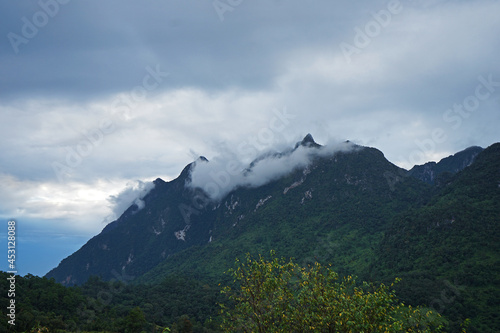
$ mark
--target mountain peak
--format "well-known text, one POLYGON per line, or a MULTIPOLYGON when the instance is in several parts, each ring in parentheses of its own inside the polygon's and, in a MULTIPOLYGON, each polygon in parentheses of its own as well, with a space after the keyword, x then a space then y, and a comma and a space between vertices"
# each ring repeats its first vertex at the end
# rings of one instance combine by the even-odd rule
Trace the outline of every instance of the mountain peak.
POLYGON ((301 143, 303 144, 306 143, 315 143, 315 142, 311 134, 309 132, 304 138, 301 143))
POLYGON ((208 159, 204 156, 198 156, 200 157, 196 160, 199 161, 208 162, 208 159))
POLYGON ((165 183, 165 181, 160 178, 158 178, 152 182, 156 185, 165 183))
POLYGON ((300 147, 299 146, 309 147, 313 147, 317 148, 322 146, 318 144, 317 144, 310 133, 308 133, 302 140, 302 141, 297 143, 295 147, 296 148, 300 147))
POLYGON ((464 169, 473 163, 478 155, 484 150, 483 147, 473 146, 465 149, 455 154, 442 159, 438 162, 428 162, 422 165, 416 165, 409 171, 412 176, 429 184, 434 184, 439 175, 446 172, 454 174, 464 169))

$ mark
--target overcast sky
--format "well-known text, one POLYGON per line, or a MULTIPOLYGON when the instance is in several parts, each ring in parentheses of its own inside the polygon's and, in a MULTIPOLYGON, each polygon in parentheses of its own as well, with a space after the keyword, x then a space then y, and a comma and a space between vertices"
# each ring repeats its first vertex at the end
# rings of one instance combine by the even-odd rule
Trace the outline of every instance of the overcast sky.
MULTIPOLYGON (((358 144, 379 148, 391 162, 406 168, 448 156, 472 145, 486 147, 500 140, 500 2, 492 0, 460 1, 421 0, 381 1, 358 1, 234 0, 148 1, 110 0, 44 0, 0 2, 0 220, 16 219, 18 226, 18 271, 42 275, 94 235, 155 178, 170 180, 199 155, 212 159, 223 154, 234 154, 242 160, 250 160, 257 151, 292 145, 310 132, 318 143, 348 139, 358 144)), ((5 222, 1 240, 5 244, 7 227, 5 222)), ((6 270, 6 263, 1 262, 0 269, 6 270)))

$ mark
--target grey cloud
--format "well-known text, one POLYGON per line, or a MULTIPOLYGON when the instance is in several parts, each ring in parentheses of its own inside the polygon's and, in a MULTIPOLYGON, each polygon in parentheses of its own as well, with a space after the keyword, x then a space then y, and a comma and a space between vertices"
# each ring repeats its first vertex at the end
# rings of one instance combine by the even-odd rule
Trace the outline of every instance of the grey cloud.
POLYGON ((288 174, 294 170, 307 167, 312 161, 315 156, 325 156, 332 155, 340 151, 350 151, 356 148, 354 144, 345 142, 341 143, 331 140, 328 145, 318 148, 303 146, 299 146, 293 150, 289 149, 280 154, 273 149, 263 153, 248 166, 245 162, 237 159, 238 153, 225 151, 225 154, 216 156, 213 160, 209 161, 197 160, 191 172, 191 180, 187 185, 193 188, 202 188, 213 200, 220 200, 233 190, 239 187, 256 187, 261 186, 288 174))
MULTIPOLYGON (((438 159, 473 145, 487 146, 498 140, 499 88, 456 128, 443 119, 444 112, 474 92, 479 76, 491 76, 500 82, 498 1, 401 1, 404 9, 348 64, 338 45, 343 42, 353 43, 355 26, 362 28, 373 19, 372 14, 387 7, 387 1, 318 1, 306 4, 300 1, 244 1, 220 21, 210 1, 94 1, 69 2, 15 55, 7 37, 8 32, 21 33, 23 15, 30 19, 40 8, 37 1, 0 2, 0 172, 23 181, 33 181, 32 187, 36 189, 53 182, 70 194, 75 183, 90 186, 100 181, 109 183, 134 179, 175 178, 185 165, 193 160, 190 149, 208 156, 220 155, 222 167, 230 155, 216 149, 224 142, 230 151, 268 126, 274 108, 286 107, 296 117, 264 149, 279 143, 300 140, 298 133, 313 133, 320 143, 332 137, 377 147, 394 163, 410 168, 409 156, 419 148, 418 142, 431 139, 434 128, 441 128, 448 138, 423 156, 427 159, 438 159), (78 162, 60 182, 52 167, 53 161, 67 165, 68 149, 76 150, 85 137, 82 132, 99 129, 100 120, 107 117, 113 118, 115 129, 78 162), (134 88, 142 86, 147 66, 158 66, 169 74, 157 88, 127 110, 129 116, 121 118, 114 102, 122 96, 130 98, 134 88)), ((257 183, 273 178, 273 174, 257 173, 252 181, 257 183)), ((210 164, 217 165, 217 158, 211 158, 210 164)), ((11 213, 16 203, 9 202, 11 213)), ((236 182, 247 184, 250 178, 236 182)))
MULTIPOLYGON (((212 89, 219 89, 235 86, 257 89, 271 87, 274 76, 280 73, 280 63, 284 56, 299 45, 333 43, 338 32, 339 20, 352 6, 347 2, 336 4, 326 1, 306 5, 297 1, 278 4, 266 1, 247 2, 228 14, 225 21, 221 23, 210 1, 192 3, 115 1, 104 2, 94 1, 78 2, 74 1, 61 6, 56 16, 50 19, 28 43, 19 45, 19 54, 15 55, 7 37, 1 40, 2 70, 5 74, 0 82, 4 88, 0 92, 4 98, 21 97, 27 94, 62 96, 95 96, 125 90, 134 85, 146 66, 158 63, 172 73, 172 81, 166 89, 188 85, 212 89)), ((26 7, 17 2, 7 5, 12 9, 0 8, 2 13, 11 13, 4 21, 3 37, 10 31, 22 36, 23 16, 31 20, 34 13, 41 10, 39 6, 26 7)))
POLYGON ((126 188, 121 191, 118 195, 113 195, 109 196, 108 201, 112 210, 112 215, 107 217, 108 222, 117 218, 125 212, 131 205, 136 205, 136 210, 134 211, 139 211, 145 207, 145 203, 142 199, 154 188, 154 182, 144 182, 139 180, 135 180, 137 181, 127 183, 126 188))

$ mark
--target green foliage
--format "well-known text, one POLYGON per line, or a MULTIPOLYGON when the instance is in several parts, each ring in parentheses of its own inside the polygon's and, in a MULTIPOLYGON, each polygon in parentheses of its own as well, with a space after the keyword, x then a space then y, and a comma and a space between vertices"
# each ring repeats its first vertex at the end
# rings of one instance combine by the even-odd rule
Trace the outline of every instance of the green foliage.
MULTIPOLYGON (((74 332, 78 331, 91 332, 152 332, 156 327, 156 332, 184 332, 207 333, 219 331, 217 321, 210 318, 218 316, 218 310, 216 303, 222 299, 217 286, 205 281, 198 281, 185 276, 170 276, 159 284, 153 285, 132 285, 117 281, 104 281, 96 277, 91 277, 87 283, 79 287, 65 287, 50 279, 27 275, 26 277, 16 276, 16 324, 13 328, 7 324, 7 320, 0 322, 0 332, 8 331, 17 332, 74 332)), ((0 290, 8 290, 8 280, 9 274, 0 272, 0 290)), ((1 293, 0 298, 0 306, 7 308, 9 300, 6 293, 1 293)))
POLYGON ((427 205, 410 210, 393 219, 386 229, 385 234, 376 252, 376 271, 373 278, 383 281, 389 281, 396 272, 404 280, 396 288, 398 295, 411 304, 426 304, 433 307, 450 320, 449 330, 454 332, 459 331, 463 322, 470 318, 469 330, 473 332, 500 332, 500 302, 500 233, 499 223, 500 209, 500 144, 496 144, 483 151, 477 158, 476 162, 448 180, 427 205))
MULTIPOLYGON (((35 327, 41 331, 45 328, 52 330, 58 330, 69 329, 69 323, 73 322, 78 319, 77 306, 86 300, 77 288, 67 288, 57 283, 52 279, 42 278, 28 274, 24 278, 19 276, 15 276, 16 286, 15 296, 16 306, 16 326, 9 328, 19 332, 29 331, 35 327)), ((0 291, 9 290, 7 278, 11 276, 11 274, 0 272, 0 291)), ((0 293, 0 305, 3 309, 7 307, 9 300, 7 296, 7 292, 0 293)))
POLYGON ((221 207, 238 204, 232 212, 219 212, 216 229, 213 233, 214 241, 204 246, 191 247, 172 256, 138 279, 139 282, 157 283, 166 274, 179 273, 228 283, 227 279, 221 275, 238 256, 242 261, 246 252, 255 256, 273 249, 289 257, 294 257, 302 265, 316 261, 324 265, 332 264, 339 275, 355 274, 362 280, 390 284, 397 275, 403 279, 395 288, 399 297, 412 306, 425 305, 442 314, 450 322, 446 329, 455 333, 467 318, 471 318, 469 330, 473 332, 498 332, 500 328, 500 288, 500 237, 498 223, 500 212, 500 143, 483 150, 472 165, 458 173, 440 180, 434 188, 416 180, 377 156, 376 151, 367 149, 351 154, 339 154, 332 158, 315 161, 312 172, 302 184, 283 195, 283 188, 303 178, 302 169, 263 187, 252 189, 239 189, 221 203, 221 207), (313 199, 300 204, 305 189, 312 188, 313 199), (272 194, 272 199, 255 211, 258 200, 272 194))
POLYGON ((193 326, 187 315, 182 315, 179 319, 172 327, 171 333, 192 333, 193 331, 193 326))
POLYGON ((40 326, 39 322, 37 325, 30 330, 30 333, 49 333, 49 329, 46 327, 40 326))
MULTIPOLYGON (((125 332, 125 317, 137 306, 144 313, 147 331, 167 327, 172 331, 188 328, 191 322, 193 332, 216 332, 219 326, 218 308, 214 305, 225 295, 218 294, 217 284, 228 285, 232 279, 224 274, 237 257, 246 264, 245 254, 268 253, 271 248, 288 257, 294 257, 301 266, 313 265, 308 271, 310 279, 318 261, 324 271, 330 263, 338 274, 337 280, 325 278, 323 283, 344 284, 346 293, 354 299, 354 287, 363 292, 359 298, 373 300, 371 295, 381 288, 380 282, 390 286, 395 276, 403 280, 392 287, 406 305, 395 319, 404 322, 404 318, 418 318, 414 306, 427 306, 447 319, 446 331, 459 332, 468 321, 470 332, 500 332, 500 237, 498 223, 500 212, 500 144, 495 144, 478 155, 476 162, 457 174, 442 174, 434 187, 421 182, 390 163, 375 149, 361 148, 350 153, 340 153, 315 160, 308 170, 298 169, 287 176, 257 188, 239 188, 219 203, 203 208, 197 206, 190 219, 191 225, 185 241, 177 240, 173 232, 183 229, 187 224, 178 207, 193 207, 192 194, 184 188, 185 172, 178 180, 168 183, 159 181, 146 200, 147 208, 136 213, 128 212, 119 222, 109 226, 77 253, 67 259, 54 276, 59 282, 71 275, 74 283, 82 284, 91 274, 98 274, 105 280, 115 279, 125 265, 127 274, 136 278, 111 282, 92 278, 80 288, 63 288, 52 281, 29 277, 20 280, 19 331, 27 331, 37 323, 52 330, 125 332), (347 275, 354 274, 361 280, 372 281, 378 287, 354 284, 347 275), (257 208, 257 202, 270 196, 269 200, 257 208), (284 193, 284 189, 298 183, 299 185, 284 193), (312 197, 304 197, 307 190, 312 197)), ((301 304, 296 281, 303 279, 296 269, 286 288, 292 292, 294 306, 308 304, 303 296, 301 304)), ((313 288, 303 295, 314 296, 313 288)), ((420 313, 424 318, 427 312, 421 308, 420 313)), ((2 321, 0 331, 7 324, 2 321)))
POLYGON ((357 286, 353 277, 348 276, 341 279, 330 267, 325 267, 317 262, 307 268, 300 267, 291 260, 277 259, 271 251, 271 260, 266 260, 261 256, 254 261, 248 254, 244 262, 237 261, 237 267, 229 271, 238 287, 235 291, 230 287, 226 287, 222 290, 235 305, 221 305, 223 318, 222 328, 226 332, 380 332, 399 332, 403 331, 422 332, 439 332, 442 328, 442 321, 437 313, 397 303, 396 295, 385 285, 374 286, 365 282, 362 286, 357 286))
POLYGON ((131 310, 125 319, 125 328, 126 328, 125 332, 128 333, 139 333, 142 331, 146 324, 146 320, 145 316, 143 312, 139 307, 135 307, 135 308, 131 310))

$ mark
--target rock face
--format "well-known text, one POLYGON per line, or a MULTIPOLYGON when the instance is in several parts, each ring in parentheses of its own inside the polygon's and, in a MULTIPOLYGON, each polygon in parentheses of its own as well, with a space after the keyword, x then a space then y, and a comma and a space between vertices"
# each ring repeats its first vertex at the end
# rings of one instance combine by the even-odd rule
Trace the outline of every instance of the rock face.
POLYGON ((431 184, 435 184, 440 175, 445 173, 454 174, 464 169, 473 163, 480 152, 483 151, 483 148, 475 146, 474 147, 470 147, 462 151, 443 159, 437 163, 435 162, 429 162, 422 165, 414 166, 410 171, 410 175, 427 183, 431 184))
POLYGON ((158 179, 154 181, 155 186, 144 198, 145 207, 139 211, 135 205, 127 209, 120 218, 106 226, 101 233, 88 241, 83 247, 60 263, 58 267, 48 273, 46 277, 53 277, 59 282, 70 285, 84 283, 91 275, 97 275, 107 280, 120 277, 125 271, 128 277, 137 277, 155 266, 161 261, 177 252, 198 244, 204 244, 208 242, 214 219, 214 212, 207 206, 200 209, 193 207, 193 199, 199 191, 186 188, 185 183, 194 164, 192 163, 183 170, 177 179, 168 182, 158 179))
MULTIPOLYGON (((258 187, 240 187, 233 190, 219 201, 212 200, 202 189, 186 186, 196 163, 210 163, 203 157, 185 167, 177 179, 168 182, 158 179, 154 181, 155 187, 144 198, 145 207, 139 211, 135 205, 126 210, 120 218, 106 226, 100 234, 92 238, 79 250, 64 260, 45 276, 67 285, 82 284, 93 274, 108 280, 126 275, 129 279, 142 277, 165 264, 174 262, 172 258, 179 254, 206 247, 215 248, 223 240, 236 238, 247 232, 251 236, 256 229, 263 239, 271 238, 269 245, 283 241, 275 232, 289 223, 302 230, 292 242, 300 242, 321 230, 326 233, 349 224, 352 229, 361 228, 379 233, 391 216, 423 200, 428 194, 430 187, 416 179, 417 174, 430 174, 418 171, 410 172, 415 178, 403 176, 389 179, 387 175, 408 175, 408 172, 390 163, 378 149, 356 146, 346 141, 342 149, 330 152, 315 142, 309 133, 304 139, 288 152, 263 156, 260 160, 270 158, 278 159, 300 148, 310 151, 310 162, 306 165, 302 164, 285 175, 258 187)), ((479 148, 464 151, 449 158, 444 165, 461 166, 470 164, 476 156, 479 148)), ((305 244, 303 248, 304 256, 317 248, 315 244, 305 244)), ((254 161, 244 172, 248 172, 258 162, 254 161)))
MULTIPOLYGON (((309 163, 298 164, 293 170, 260 186, 241 186, 233 189, 221 199, 212 201, 202 189, 185 186, 193 173, 195 164, 188 165, 177 179, 167 183, 157 178, 154 189, 143 198, 145 205, 140 211, 133 205, 116 221, 46 275, 65 285, 84 283, 90 275, 98 275, 107 280, 116 279, 151 285, 165 283, 171 276, 194 278, 215 286, 229 279, 223 272, 233 267, 235 258, 243 259, 246 253, 265 256, 271 250, 304 266, 316 262, 330 265, 341 275, 356 275, 359 279, 391 284, 397 276, 403 280, 393 287, 406 304, 431 306, 456 324, 449 331, 459 331, 464 318, 471 318, 474 332, 498 332, 500 269, 500 231, 498 219, 500 215, 500 142, 484 149, 473 147, 448 158, 407 171, 392 164, 377 149, 355 146, 346 142, 345 149, 329 152, 326 147, 316 146, 311 138, 307 137, 285 153, 267 154, 241 172, 251 174, 265 158, 280 162, 295 151, 312 153, 309 163)), ((207 163, 202 158, 195 163, 207 163)))

